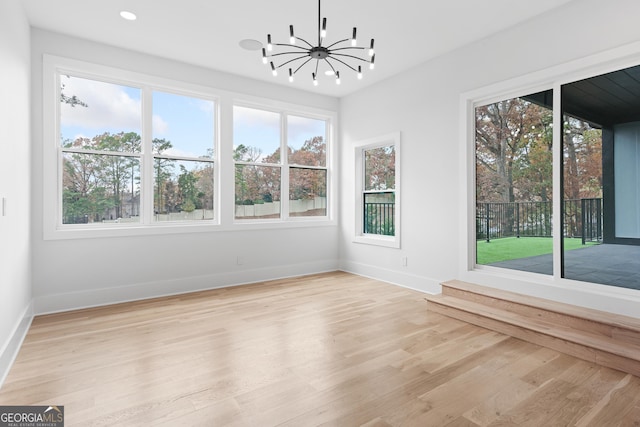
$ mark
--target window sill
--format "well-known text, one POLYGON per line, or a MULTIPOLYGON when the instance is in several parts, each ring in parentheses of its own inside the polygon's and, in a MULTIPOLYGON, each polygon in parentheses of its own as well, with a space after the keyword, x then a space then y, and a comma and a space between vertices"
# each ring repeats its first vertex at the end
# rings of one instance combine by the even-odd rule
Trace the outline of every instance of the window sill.
POLYGON ((398 236, 390 236, 368 235, 360 235, 354 237, 353 242, 355 243, 386 247, 393 248, 400 248, 400 242, 398 236))
POLYGON ((296 228, 303 228, 337 226, 336 222, 325 218, 321 220, 285 221, 280 220, 255 222, 251 221, 238 222, 228 225, 222 225, 214 223, 202 224, 190 224, 180 223, 145 225, 122 225, 105 227, 101 225, 80 227, 76 226, 61 227, 53 230, 44 230, 44 240, 60 240, 94 238, 129 237, 161 235, 219 232, 229 232, 255 230, 272 230, 296 228))

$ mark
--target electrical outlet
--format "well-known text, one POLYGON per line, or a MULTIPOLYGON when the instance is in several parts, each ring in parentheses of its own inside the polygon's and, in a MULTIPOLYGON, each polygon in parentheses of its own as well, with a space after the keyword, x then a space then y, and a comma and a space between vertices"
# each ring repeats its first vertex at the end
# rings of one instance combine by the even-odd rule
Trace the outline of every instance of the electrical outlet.
POLYGON ((237 259, 237 265, 243 265, 244 263, 244 258, 242 256, 238 256, 237 259))
POLYGON ((402 266, 406 267, 408 264, 408 258, 406 257, 402 257, 402 266))

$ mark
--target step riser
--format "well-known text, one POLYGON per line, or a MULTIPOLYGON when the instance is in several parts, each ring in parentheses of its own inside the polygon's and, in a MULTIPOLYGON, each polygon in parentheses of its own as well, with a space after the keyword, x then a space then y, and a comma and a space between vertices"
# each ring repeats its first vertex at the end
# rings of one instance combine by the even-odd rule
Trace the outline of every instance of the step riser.
POLYGON ((492 307, 535 318, 543 319, 546 321, 564 325, 580 331, 595 333, 618 340, 636 345, 640 345, 640 330, 631 330, 594 321, 590 319, 572 316, 556 312, 533 306, 468 291, 454 288, 446 285, 446 283, 442 285, 442 294, 482 304, 488 307, 492 307))
POLYGON ((603 350, 564 340, 528 329, 506 323, 473 313, 451 307, 429 300, 428 304, 429 310, 437 313, 502 333, 576 357, 587 361, 635 375, 640 377, 640 362, 610 353, 603 350))

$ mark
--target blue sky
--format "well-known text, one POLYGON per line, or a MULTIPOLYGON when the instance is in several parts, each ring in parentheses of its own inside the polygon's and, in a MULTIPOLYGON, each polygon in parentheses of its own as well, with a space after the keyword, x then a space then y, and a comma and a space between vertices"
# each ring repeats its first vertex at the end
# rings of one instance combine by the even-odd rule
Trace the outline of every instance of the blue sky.
MULTIPOLYGON (((140 89, 74 77, 61 76, 61 83, 65 86, 63 92, 68 96, 76 95, 79 99, 87 104, 87 108, 80 106, 72 107, 66 104, 61 105, 61 133, 63 139, 74 139, 80 136, 91 137, 106 132, 115 133, 123 131, 141 133, 141 93, 140 89)), ((215 107, 213 101, 161 92, 153 92, 153 138, 163 138, 171 141, 173 148, 163 154, 200 157, 206 154, 208 148, 213 148, 215 107)), ((262 157, 272 154, 280 144, 280 127, 279 114, 262 110, 240 107, 234 107, 234 147, 241 144, 259 149, 262 153, 262 157)), ((295 116, 288 116, 288 145, 298 150, 305 141, 315 136, 325 136, 325 121, 295 116)))

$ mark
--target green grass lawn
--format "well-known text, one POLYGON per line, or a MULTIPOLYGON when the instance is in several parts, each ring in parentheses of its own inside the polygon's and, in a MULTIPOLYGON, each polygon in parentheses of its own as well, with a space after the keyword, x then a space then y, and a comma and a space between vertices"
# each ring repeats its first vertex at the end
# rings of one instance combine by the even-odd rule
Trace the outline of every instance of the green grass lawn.
MULTIPOLYGON (((553 253, 553 243, 551 238, 537 237, 522 237, 520 238, 512 237, 492 240, 489 242, 482 240, 477 241, 477 264, 483 265, 490 264, 501 261, 524 258, 540 255, 549 254, 553 253)), ((580 238, 564 238, 564 250, 573 250, 596 244, 592 242, 588 242, 583 246, 580 238)))

